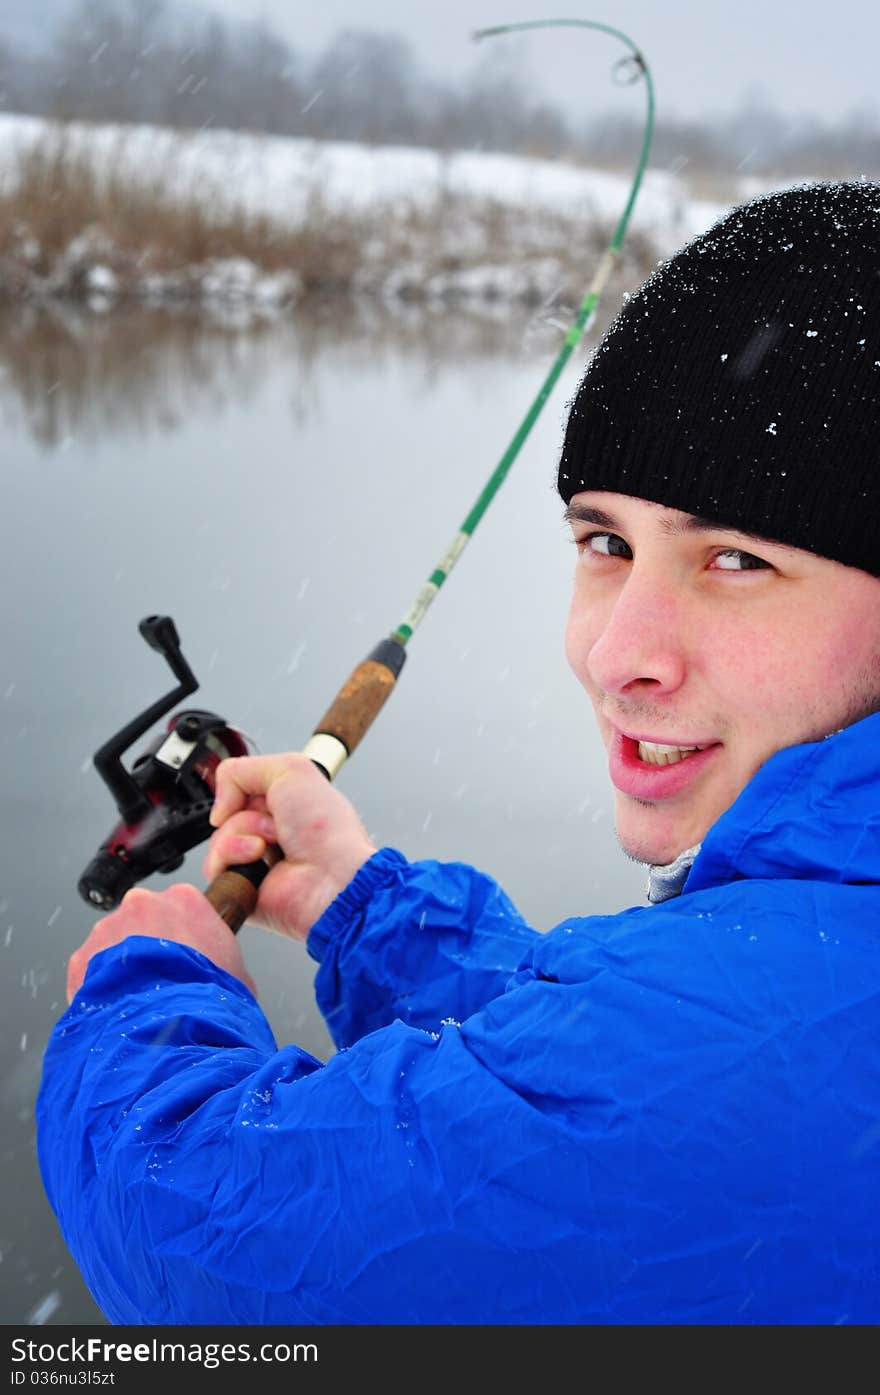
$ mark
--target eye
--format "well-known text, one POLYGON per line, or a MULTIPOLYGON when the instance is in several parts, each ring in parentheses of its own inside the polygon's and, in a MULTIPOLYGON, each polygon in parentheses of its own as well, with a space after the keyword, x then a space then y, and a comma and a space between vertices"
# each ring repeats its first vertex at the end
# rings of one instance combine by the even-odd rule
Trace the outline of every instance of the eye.
POLYGON ((724 549, 715 554, 711 565, 720 570, 743 571, 748 570, 771 569, 771 564, 751 553, 738 549, 724 549))
POLYGON ((633 555, 629 546, 621 536, 608 532, 595 532, 575 540, 579 553, 584 554, 594 554, 631 560, 633 555))

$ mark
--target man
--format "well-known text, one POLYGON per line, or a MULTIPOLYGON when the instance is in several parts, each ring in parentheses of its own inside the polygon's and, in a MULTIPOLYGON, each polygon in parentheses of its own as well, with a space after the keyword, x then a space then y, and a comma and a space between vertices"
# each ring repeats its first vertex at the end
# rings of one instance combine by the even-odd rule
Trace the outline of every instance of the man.
POLYGON ((194 887, 132 891, 70 960, 70 1005, 48 1046, 38 1107, 39 1158, 48 1195, 93 1295, 114 1323, 875 1323, 880 1231, 875 1200, 880 959, 880 553, 876 541, 880 383, 880 187, 858 183, 814 186, 766 197, 737 210, 659 269, 623 309, 590 365, 570 411, 558 479, 578 550, 567 655, 592 701, 606 747, 622 847, 652 867, 650 904, 611 916, 572 918, 545 935, 528 928, 495 882, 464 864, 413 863, 371 842, 349 802, 299 754, 230 760, 221 764, 206 875, 260 855, 268 839, 286 852, 261 886, 256 921, 307 943, 320 964, 315 992, 340 1051, 324 1066, 293 1045, 276 1049, 234 937, 194 887))

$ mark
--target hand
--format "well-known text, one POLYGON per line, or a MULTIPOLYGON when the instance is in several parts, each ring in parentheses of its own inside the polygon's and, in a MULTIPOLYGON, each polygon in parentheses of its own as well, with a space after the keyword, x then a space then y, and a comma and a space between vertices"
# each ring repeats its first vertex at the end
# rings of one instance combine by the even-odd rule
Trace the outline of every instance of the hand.
POLYGON ((203 869, 209 882, 227 866, 259 860, 268 843, 280 845, 285 859, 275 864, 262 882, 250 921, 294 939, 305 939, 311 927, 377 849, 368 836, 351 802, 332 786, 309 758, 297 752, 274 755, 223 759, 217 768, 215 799, 209 819, 218 831, 212 836, 203 869))
POLYGON ((177 884, 159 893, 136 887, 127 892, 118 908, 95 924, 85 942, 71 957, 68 964, 67 995, 69 1003, 82 984, 89 962, 94 955, 132 935, 155 937, 184 944, 195 949, 244 983, 256 997, 256 988, 246 969, 238 942, 234 934, 211 906, 201 891, 189 884, 177 884))

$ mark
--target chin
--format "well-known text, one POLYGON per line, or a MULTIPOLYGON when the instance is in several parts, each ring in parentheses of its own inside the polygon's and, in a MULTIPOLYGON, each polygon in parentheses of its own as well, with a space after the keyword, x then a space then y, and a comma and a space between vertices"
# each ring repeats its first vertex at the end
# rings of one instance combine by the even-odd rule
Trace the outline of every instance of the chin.
POLYGON ((703 835, 686 831, 670 830, 634 826, 642 820, 636 821, 621 811, 616 822, 616 834, 621 849, 630 860, 647 865, 665 866, 673 862, 681 853, 700 842, 703 835))
POLYGON ((672 862, 683 848, 679 848, 676 852, 667 851, 665 847, 660 847, 647 841, 629 839, 623 838, 618 831, 618 841, 621 849, 627 858, 634 862, 648 866, 665 866, 672 862))

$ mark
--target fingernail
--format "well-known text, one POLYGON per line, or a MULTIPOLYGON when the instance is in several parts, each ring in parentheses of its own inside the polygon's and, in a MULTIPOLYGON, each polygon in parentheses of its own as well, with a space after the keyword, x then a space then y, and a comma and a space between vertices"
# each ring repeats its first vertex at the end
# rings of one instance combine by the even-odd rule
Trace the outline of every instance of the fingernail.
POLYGON ((265 837, 275 837, 275 828, 273 820, 270 818, 260 819, 259 825, 260 831, 265 837))

